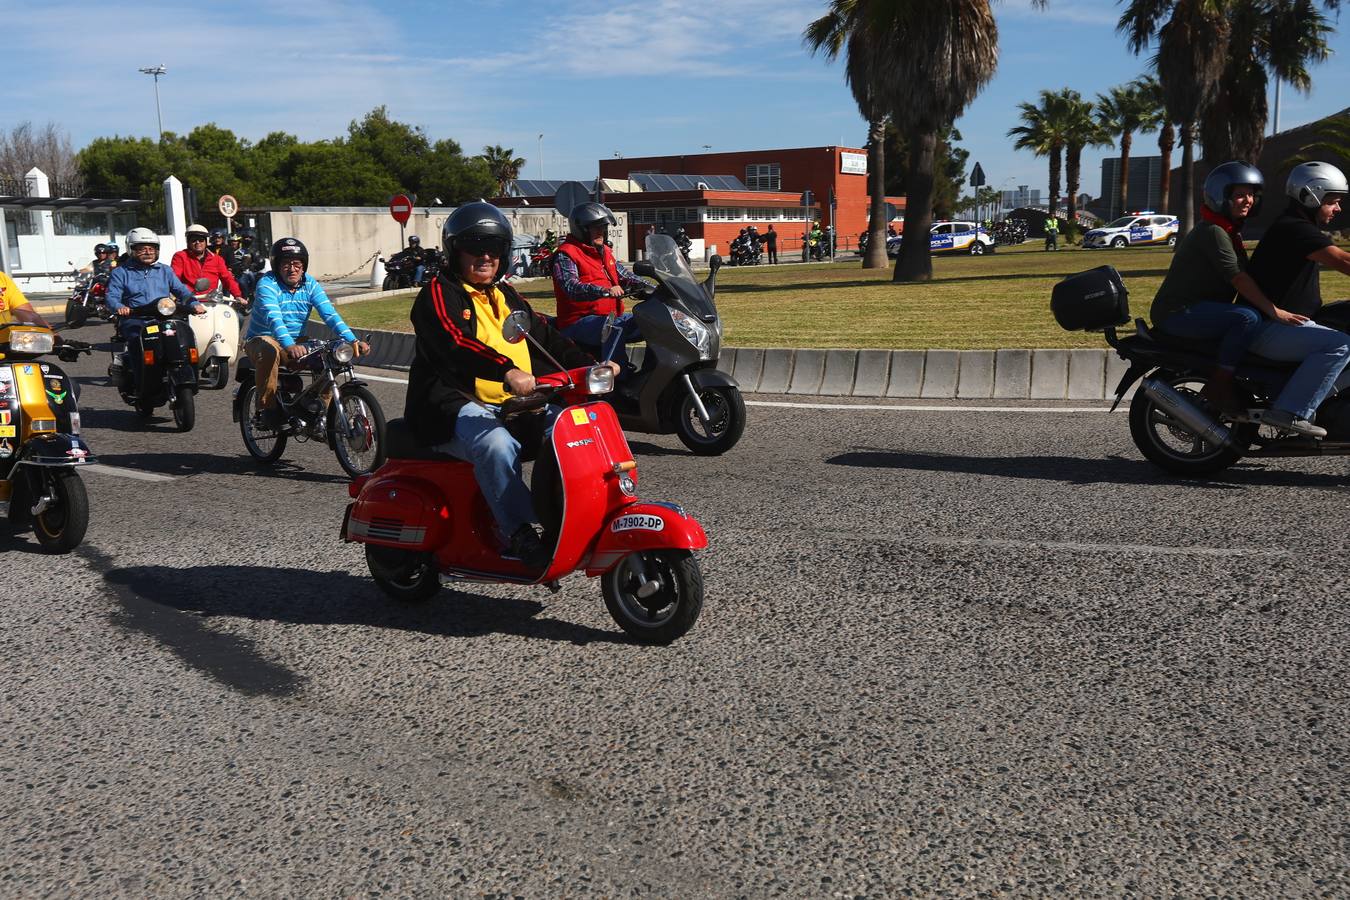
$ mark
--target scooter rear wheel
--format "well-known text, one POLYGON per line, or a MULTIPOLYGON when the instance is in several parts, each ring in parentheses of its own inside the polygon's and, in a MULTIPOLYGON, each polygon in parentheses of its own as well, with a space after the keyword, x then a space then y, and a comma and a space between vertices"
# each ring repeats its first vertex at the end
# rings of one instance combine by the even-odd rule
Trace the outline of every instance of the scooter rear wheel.
POLYGON ((384 594, 394 600, 407 603, 423 602, 435 596, 440 590, 439 574, 430 554, 370 544, 365 544, 367 564, 374 580, 384 594))
POLYGON ((704 596, 701 570, 691 552, 686 550, 659 550, 630 553, 602 576, 602 590, 609 613, 622 629, 641 643, 659 645, 668 644, 687 633, 695 623, 701 611, 704 596), (644 573, 648 583, 655 581, 657 586, 644 597, 639 595, 644 583, 644 573))
MULTIPOLYGON (((1141 387, 1136 393, 1130 405, 1129 421, 1132 438, 1143 456, 1157 466, 1176 475, 1191 477, 1210 475, 1230 467, 1241 458, 1243 449, 1252 443, 1255 430, 1250 423, 1236 424, 1226 416, 1219 416, 1221 422, 1233 429, 1235 446, 1220 447, 1201 440, 1183 425, 1157 406, 1141 387)), ((1203 376, 1159 373, 1157 377, 1193 401, 1203 404, 1198 395, 1207 381, 1203 376)))

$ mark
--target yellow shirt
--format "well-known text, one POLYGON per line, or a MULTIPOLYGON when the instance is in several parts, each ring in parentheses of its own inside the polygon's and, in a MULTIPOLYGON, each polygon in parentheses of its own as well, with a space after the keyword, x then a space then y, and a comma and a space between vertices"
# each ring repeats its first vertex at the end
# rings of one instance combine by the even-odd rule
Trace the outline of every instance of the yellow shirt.
POLYGON ((0 271, 0 327, 4 327, 12 321, 13 309, 29 305, 28 301, 17 285, 8 274, 0 271))
MULTIPOLYGON (((462 286, 472 301, 477 324, 476 339, 511 359, 520 370, 532 374, 528 341, 522 340, 513 344, 507 342, 502 335, 503 325, 511 311, 502 292, 494 285, 488 287, 486 292, 466 283, 462 286)), ((501 404, 512 395, 505 391, 501 382, 475 378, 475 392, 478 399, 486 404, 501 404)))

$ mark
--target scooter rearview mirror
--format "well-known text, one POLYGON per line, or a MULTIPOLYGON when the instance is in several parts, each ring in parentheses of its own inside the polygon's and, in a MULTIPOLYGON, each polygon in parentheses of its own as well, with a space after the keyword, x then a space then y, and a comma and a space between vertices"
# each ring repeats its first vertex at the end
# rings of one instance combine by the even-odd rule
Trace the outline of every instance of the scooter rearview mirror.
POLYGON ((616 317, 614 312, 610 311, 607 315, 601 331, 601 345, 604 346, 608 341, 614 329, 614 325, 616 317))
POLYGON ((504 340, 511 344, 515 344, 523 340, 528 332, 529 315, 520 309, 509 314, 503 324, 502 335, 504 340))
POLYGON ((194 286, 194 290, 197 292, 203 292, 209 289, 210 285, 210 279, 202 277, 195 281, 194 286))
POLYGON ((719 271, 723 264, 723 260, 721 256, 715 253, 710 259, 709 262, 710 273, 714 275, 719 271))
POLYGON ((654 265, 648 260, 640 260, 633 263, 632 270, 634 274, 643 277, 656 278, 656 271, 654 265))

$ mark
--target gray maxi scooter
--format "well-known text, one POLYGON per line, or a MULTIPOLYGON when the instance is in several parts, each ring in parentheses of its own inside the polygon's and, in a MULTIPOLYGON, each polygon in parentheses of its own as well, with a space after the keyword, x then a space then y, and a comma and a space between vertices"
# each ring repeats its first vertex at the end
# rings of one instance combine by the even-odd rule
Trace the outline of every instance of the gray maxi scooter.
POLYGON ((710 259, 710 274, 703 283, 696 281, 675 240, 668 235, 652 234, 646 237, 646 259, 634 263, 633 274, 657 280, 659 286, 633 306, 632 313, 646 345, 640 368, 621 382, 609 399, 626 431, 677 435, 692 452, 699 455, 719 455, 731 449, 741 438, 746 424, 746 409, 737 380, 716 368, 721 349, 722 327, 714 301, 716 276, 722 261, 718 255, 710 259))

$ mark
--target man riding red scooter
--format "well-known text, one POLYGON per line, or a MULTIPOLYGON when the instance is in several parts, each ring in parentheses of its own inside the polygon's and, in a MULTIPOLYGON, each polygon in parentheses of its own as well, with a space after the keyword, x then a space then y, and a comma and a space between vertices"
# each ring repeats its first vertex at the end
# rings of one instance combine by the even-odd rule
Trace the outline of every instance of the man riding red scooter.
POLYGON ((437 592, 440 574, 468 580, 550 584, 576 569, 603 578, 605 601, 619 625, 641 640, 664 644, 689 630, 702 607, 702 579, 691 551, 707 546, 702 528, 676 505, 637 500, 635 463, 613 411, 604 402, 583 402, 587 396, 612 391, 616 364, 597 364, 535 313, 510 286, 500 283, 513 236, 509 220, 492 205, 479 202, 460 207, 444 224, 445 271, 419 293, 410 313, 417 338, 405 419, 388 422, 389 461, 375 473, 353 481, 343 538, 365 543, 371 573, 385 593, 400 599, 424 599, 437 592), (523 480, 521 462, 542 442, 532 497, 523 480), (565 409, 549 402, 556 399, 575 404, 565 409))

